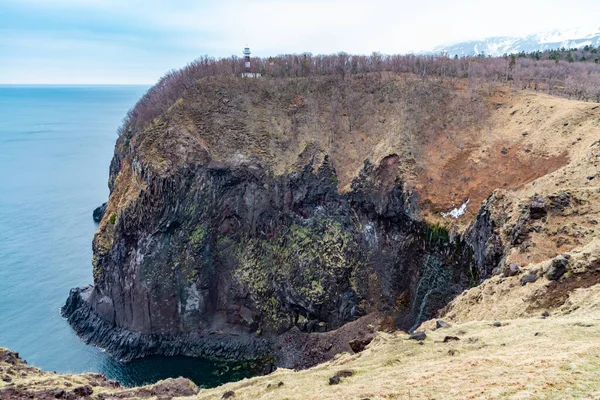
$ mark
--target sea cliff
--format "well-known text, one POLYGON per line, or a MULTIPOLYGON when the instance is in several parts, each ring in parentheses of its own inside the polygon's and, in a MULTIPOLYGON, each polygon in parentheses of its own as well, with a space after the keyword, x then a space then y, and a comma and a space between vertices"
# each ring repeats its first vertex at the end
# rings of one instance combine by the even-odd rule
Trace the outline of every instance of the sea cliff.
POLYGON ((540 95, 512 94, 500 88, 466 87, 463 83, 388 74, 359 74, 347 76, 249 79, 222 76, 198 79, 178 92, 176 100, 155 111, 156 103, 141 102, 124 122, 110 167, 110 197, 93 242, 94 284, 72 291, 62 313, 85 341, 103 347, 112 355, 125 360, 152 354, 179 354, 214 357, 268 360, 267 364, 296 368, 308 367, 344 351, 352 352, 350 341, 369 343, 375 330, 414 329, 433 316, 459 294, 494 274, 508 274, 513 263, 535 262, 578 245, 578 239, 549 243, 541 225, 560 215, 560 192, 553 186, 554 172, 576 167, 572 188, 579 184, 575 177, 589 172, 578 163, 586 158, 593 142, 594 106, 540 95), (572 135, 584 135, 584 140, 572 141, 572 135), (564 125, 564 118, 579 122, 564 125), (554 107, 566 107, 559 115, 554 107))

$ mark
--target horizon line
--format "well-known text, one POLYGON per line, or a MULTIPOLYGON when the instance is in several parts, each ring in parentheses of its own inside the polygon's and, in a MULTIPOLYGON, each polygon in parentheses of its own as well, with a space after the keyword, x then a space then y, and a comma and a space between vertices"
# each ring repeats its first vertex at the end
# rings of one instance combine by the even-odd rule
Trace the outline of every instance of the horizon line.
POLYGON ((0 82, 0 87, 17 86, 63 86, 61 87, 70 86, 151 86, 156 84, 156 82, 152 83, 4 83, 0 82))

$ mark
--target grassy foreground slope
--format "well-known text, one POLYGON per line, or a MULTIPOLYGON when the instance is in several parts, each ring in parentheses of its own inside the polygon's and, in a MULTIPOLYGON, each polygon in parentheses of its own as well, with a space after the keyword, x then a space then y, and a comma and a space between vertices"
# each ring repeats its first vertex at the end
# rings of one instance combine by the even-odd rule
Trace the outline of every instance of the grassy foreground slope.
MULTIPOLYGON (((99 386, 96 375, 58 375, 31 370, 25 377, 15 376, 13 382, 17 387, 24 386, 31 392, 41 392, 49 395, 36 398, 52 398, 63 390, 70 392, 79 387, 89 385, 92 390, 91 398, 170 398, 175 395, 185 395, 180 398, 219 399, 233 391, 235 399, 491 399, 501 398, 520 399, 538 398, 557 399, 580 398, 600 398, 600 314, 597 310, 593 312, 542 318, 501 319, 501 327, 494 326, 492 320, 460 323, 447 328, 427 332, 428 338, 422 343, 407 339, 408 335, 401 332, 389 334, 380 332, 366 350, 355 355, 344 354, 334 360, 304 371, 279 370, 270 375, 228 384, 211 390, 201 390, 196 396, 186 380, 169 380, 147 388, 128 389, 99 386), (329 378, 343 370, 353 370, 354 376, 342 378, 338 385, 329 385, 329 378), (444 343, 446 337, 459 338, 444 343)), ((600 298, 600 290, 595 289, 594 298, 600 298)), ((1 362, 1 366, 4 372, 8 364, 1 362)), ((1 382, 0 388, 8 386, 6 382, 1 382)))
POLYGON ((207 391, 200 391, 198 399, 218 399, 226 392, 233 391, 236 399, 365 399, 518 399, 545 398, 549 399, 596 398, 600 397, 600 332, 598 328, 598 312, 593 314, 540 318, 502 320, 499 328, 490 321, 467 322, 430 332, 423 344, 407 339, 408 335, 399 332, 391 334, 381 333, 364 352, 354 355, 342 355, 338 359, 304 371, 279 370, 268 376, 230 384, 207 391), (329 378, 339 371, 351 369, 356 374, 342 379, 339 385, 329 385, 329 378), (444 343, 444 339, 449 336, 459 338, 444 343))

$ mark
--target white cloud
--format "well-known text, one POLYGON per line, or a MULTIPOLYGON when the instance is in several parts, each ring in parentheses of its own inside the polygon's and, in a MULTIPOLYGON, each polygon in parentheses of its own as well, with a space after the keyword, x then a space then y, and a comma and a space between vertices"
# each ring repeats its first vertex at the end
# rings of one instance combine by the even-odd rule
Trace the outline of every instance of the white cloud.
POLYGON ((274 1, 262 0, 228 0, 217 2, 177 2, 169 5, 159 2, 143 11, 143 17, 159 29, 186 34, 184 40, 194 48, 203 49, 207 48, 218 55, 227 55, 248 43, 258 52, 278 53, 308 51, 315 53, 345 51, 363 53, 378 51, 393 53, 426 50, 445 43, 502 35, 522 35, 575 25, 596 24, 600 9, 600 2, 593 0, 573 0, 567 9, 560 0, 506 0, 502 2, 481 0, 466 0, 450 2, 443 0, 400 1, 382 0, 359 1, 353 0, 274 1))
MULTIPOLYGON (((571 0, 567 8, 562 0, 506 0, 502 2, 483 0, 466 0, 450 2, 443 0, 422 0, 418 2, 403 0, 282 0, 163 1, 153 0, 2 0, 7 4, 25 9, 47 22, 51 18, 58 18, 51 34, 46 30, 37 32, 38 45, 31 40, 26 46, 31 52, 13 50, 13 55, 23 61, 43 55, 49 64, 62 65, 68 76, 91 77, 92 66, 102 65, 103 76, 94 78, 122 80, 132 77, 154 81, 168 69, 177 68, 201 55, 226 56, 239 53, 247 43, 255 55, 262 56, 309 51, 316 54, 342 51, 365 54, 375 51, 398 53, 427 50, 441 44, 494 36, 517 36, 573 26, 599 25, 596 15, 600 15, 600 0, 571 0), (86 70, 75 68, 82 65, 91 66, 86 70)), ((0 63, 7 58, 6 42, 22 43, 20 36, 30 37, 33 33, 13 31, 0 33, 0 63)), ((55 79, 41 70, 36 78, 47 80, 55 79)), ((5 79, 9 71, 0 64, 0 79, 5 79)), ((2 9, 0 4, 0 27, 2 9)))

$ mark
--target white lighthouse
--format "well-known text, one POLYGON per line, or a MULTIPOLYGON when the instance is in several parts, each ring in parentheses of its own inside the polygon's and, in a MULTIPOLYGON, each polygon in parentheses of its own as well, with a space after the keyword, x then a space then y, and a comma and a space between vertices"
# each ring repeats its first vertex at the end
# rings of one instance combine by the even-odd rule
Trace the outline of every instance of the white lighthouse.
POLYGON ((244 72, 242 73, 242 77, 247 77, 254 78, 261 77, 261 73, 254 73, 251 71, 251 67, 250 58, 251 52, 249 47, 245 47, 243 51, 244 57, 244 72))
POLYGON ((244 72, 249 73, 251 72, 251 68, 250 59, 251 52, 249 47, 245 47, 243 51, 245 61, 244 68, 244 72))

